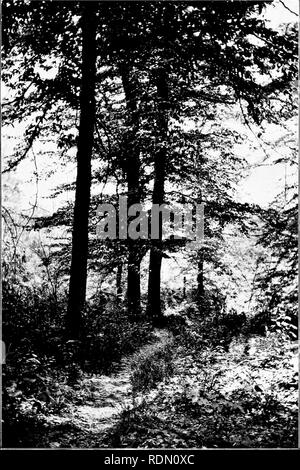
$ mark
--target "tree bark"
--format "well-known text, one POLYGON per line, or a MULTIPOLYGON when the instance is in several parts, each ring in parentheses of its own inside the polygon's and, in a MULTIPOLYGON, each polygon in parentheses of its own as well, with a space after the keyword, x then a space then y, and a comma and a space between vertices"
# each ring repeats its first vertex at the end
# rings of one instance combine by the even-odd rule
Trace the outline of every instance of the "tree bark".
MULTIPOLYGON (((128 130, 126 133, 124 141, 126 145, 126 168, 127 178, 128 200, 128 208, 134 204, 140 203, 140 153, 138 139, 139 120, 138 109, 138 101, 137 92, 138 84, 134 74, 133 67, 124 61, 120 66, 123 88, 124 90, 128 115, 128 130)), ((140 269, 141 257, 139 251, 139 244, 138 240, 134 240, 128 239, 128 259, 127 282, 127 291, 128 315, 132 317, 141 314, 141 308, 140 273, 140 269)), ((128 218, 128 225, 131 219, 128 218)))
POLYGON ((88 245, 88 229, 90 198, 91 176, 91 161, 94 138, 95 108, 95 87, 96 65, 96 12, 95 8, 96 2, 85 2, 82 6, 82 69, 80 99, 80 114, 79 131, 77 149, 77 175, 73 224, 72 245, 72 252, 69 289, 69 295, 67 317, 67 336, 78 340, 80 331, 82 310, 84 306, 86 295, 87 271, 88 245))
POLYGON ((119 297, 122 293, 122 276, 123 264, 120 262, 117 267, 116 280, 116 292, 119 297))
MULTIPOLYGON (((158 100, 158 106, 157 123, 159 131, 160 147, 155 156, 154 163, 154 185, 153 190, 152 203, 161 205, 164 201, 165 191, 164 186, 165 180, 167 153, 168 115, 167 116, 168 104, 168 91, 167 74, 164 68, 158 70, 156 83, 158 100)), ((159 236, 158 240, 152 240, 152 244, 150 252, 148 288, 148 293, 147 314, 156 322, 162 316, 161 297, 161 276, 162 254, 162 219, 160 213, 159 226, 159 236)))
POLYGON ((204 272, 203 274, 204 266, 204 257, 203 248, 200 248, 198 252, 198 263, 197 284, 197 301, 200 312, 201 311, 203 307, 204 289, 204 272))
POLYGON ((183 280, 183 300, 187 299, 186 298, 186 278, 184 275, 183 280))

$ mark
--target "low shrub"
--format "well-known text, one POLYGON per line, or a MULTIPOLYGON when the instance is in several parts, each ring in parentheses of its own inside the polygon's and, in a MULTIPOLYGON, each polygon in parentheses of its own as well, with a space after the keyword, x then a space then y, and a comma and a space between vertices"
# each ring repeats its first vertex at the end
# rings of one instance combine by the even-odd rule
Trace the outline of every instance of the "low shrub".
POLYGON ((138 392, 150 390, 158 384, 172 375, 174 370, 173 355, 174 357, 173 344, 171 341, 166 344, 161 344, 155 347, 151 354, 148 350, 144 353, 140 353, 132 364, 132 372, 131 379, 133 391, 134 394, 138 392))
POLYGON ((84 318, 83 335, 81 339, 81 353, 82 365, 85 370, 92 371, 108 371, 120 361, 121 357, 132 353, 141 346, 153 339, 152 325, 146 319, 142 318, 138 321, 129 318, 120 304, 116 299, 108 303, 104 311, 99 312, 96 305, 90 305, 84 318))

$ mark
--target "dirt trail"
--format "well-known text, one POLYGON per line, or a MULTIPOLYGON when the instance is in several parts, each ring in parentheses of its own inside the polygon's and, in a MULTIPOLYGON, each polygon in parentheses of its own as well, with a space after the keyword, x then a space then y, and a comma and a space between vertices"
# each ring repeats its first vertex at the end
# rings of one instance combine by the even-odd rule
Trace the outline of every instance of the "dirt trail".
MULTIPOLYGON (((98 435, 112 427, 118 420, 118 416, 125 408, 129 408, 133 406, 131 379, 131 367, 133 362, 141 355, 145 357, 166 344, 171 340, 172 336, 168 331, 160 329, 155 329, 154 334, 157 339, 154 343, 144 346, 137 352, 129 356, 122 359, 118 372, 110 376, 106 375, 100 375, 83 378, 81 385, 87 392, 87 397, 83 405, 70 404, 67 410, 58 415, 53 415, 49 416, 47 421, 49 425, 58 426, 72 424, 85 435, 94 433, 98 435)), ((50 447, 58 447, 58 442, 51 442, 50 447)))

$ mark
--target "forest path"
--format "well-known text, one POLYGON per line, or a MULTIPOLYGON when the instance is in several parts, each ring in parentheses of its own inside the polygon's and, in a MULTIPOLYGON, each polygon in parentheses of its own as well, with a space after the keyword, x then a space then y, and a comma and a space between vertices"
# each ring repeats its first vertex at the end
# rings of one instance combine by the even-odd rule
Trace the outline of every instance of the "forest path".
POLYGON ((274 441, 277 447, 283 427, 286 443, 292 442, 295 410, 297 406, 296 373, 298 369, 298 356, 292 351, 286 351, 283 357, 280 340, 274 337, 268 338, 253 335, 246 343, 242 337, 233 338, 227 352, 222 348, 205 348, 197 353, 197 360, 182 346, 178 347, 173 362, 174 372, 167 381, 162 381, 148 393, 133 393, 131 377, 133 366, 142 362, 175 340, 173 336, 168 330, 154 330, 156 339, 153 343, 145 345, 132 355, 123 358, 116 372, 111 375, 84 375, 74 387, 70 387, 69 404, 59 413, 47 415, 44 429, 45 447, 63 448, 135 447, 137 443, 141 447, 151 447, 159 435, 161 447, 169 447, 175 443, 185 446, 187 441, 190 447, 196 446, 212 436, 215 443, 216 437, 227 445, 231 445, 232 435, 247 447, 253 438, 261 446, 260 433, 264 433, 266 441, 278 435, 274 441), (184 402, 201 403, 199 416, 189 415, 186 411, 174 406, 179 397, 185 397, 184 402), (273 419, 273 413, 277 412, 277 425, 272 421, 261 424, 261 412, 266 408, 264 419, 273 419), (225 412, 230 405, 230 420, 225 422, 227 431, 223 429, 225 412), (154 436, 149 421, 149 417, 154 419, 158 431, 154 436), (198 441, 193 440, 195 436, 190 431, 194 427, 200 436, 198 441), (245 426, 241 426, 241 416, 246 414, 248 420, 245 426), (268 399, 273 398, 272 413, 270 413, 268 399), (122 416, 122 411, 135 409, 135 411, 122 416), (253 406, 253 399, 260 403, 257 410, 253 406), (138 406, 142 401, 147 408, 138 406), (121 445, 110 445, 120 441, 121 445), (249 439, 250 428, 252 433, 249 439))
MULTIPOLYGON (((94 435, 95 441, 93 446, 97 447, 97 437, 103 432, 109 429, 117 423, 118 417, 123 410, 133 407, 137 403, 133 399, 133 394, 131 380, 131 372, 132 364, 136 362, 140 356, 146 357, 152 354, 158 349, 163 347, 172 339, 172 335, 169 331, 162 329, 155 329, 153 333, 156 339, 154 343, 147 344, 131 355, 127 356, 122 359, 117 372, 111 375, 101 375, 85 376, 80 383, 80 391, 81 397, 80 402, 85 404, 76 404, 76 401, 69 404, 68 408, 60 414, 49 416, 47 420, 48 425, 68 429, 70 425, 76 429, 76 441, 78 446, 78 433, 83 438, 89 436, 88 440, 93 439, 91 435, 94 435), (86 394, 86 398, 82 399, 82 392, 86 394)), ((72 445, 72 432, 69 428, 67 441, 64 445, 68 447, 72 445)), ((60 445, 56 441, 54 432, 54 442, 50 442, 50 447, 62 447, 62 440, 60 435, 60 445)))

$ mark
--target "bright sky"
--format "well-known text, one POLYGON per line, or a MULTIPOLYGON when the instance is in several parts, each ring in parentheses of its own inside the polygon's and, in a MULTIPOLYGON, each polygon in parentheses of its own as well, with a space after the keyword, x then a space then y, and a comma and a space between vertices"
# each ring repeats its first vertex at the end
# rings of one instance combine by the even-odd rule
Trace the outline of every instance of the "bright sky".
POLYGON ((264 16, 270 23, 274 28, 283 23, 288 23, 294 21, 298 21, 297 17, 291 12, 293 12, 299 15, 299 4, 298 0, 276 0, 266 8, 264 16))

